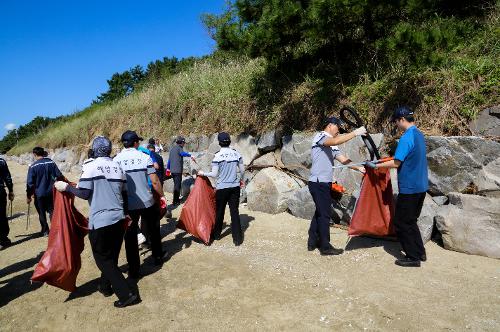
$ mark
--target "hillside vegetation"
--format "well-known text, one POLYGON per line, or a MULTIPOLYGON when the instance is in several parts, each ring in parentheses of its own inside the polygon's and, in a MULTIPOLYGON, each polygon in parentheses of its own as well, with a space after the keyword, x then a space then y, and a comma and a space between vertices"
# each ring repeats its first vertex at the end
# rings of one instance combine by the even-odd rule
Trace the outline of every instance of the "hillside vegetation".
POLYGON ((455 135, 468 133, 467 124, 482 109, 500 103, 498 88, 500 84, 500 33, 498 1, 380 1, 375 5, 365 1, 316 0, 304 1, 237 1, 232 3, 221 16, 206 15, 203 19, 219 48, 213 54, 205 58, 158 62, 145 70, 135 67, 125 73, 114 75, 108 82, 110 90, 102 94, 87 109, 49 125, 42 131, 20 140, 8 153, 15 154, 26 152, 36 145, 52 148, 64 146, 86 145, 97 134, 109 135, 115 142, 125 129, 134 129, 146 137, 154 136, 166 140, 175 134, 208 133, 224 130, 234 133, 245 132, 256 133, 281 125, 286 131, 315 129, 323 116, 337 113, 341 105, 348 104, 359 110, 371 130, 390 132, 388 122, 390 112, 396 105, 407 104, 415 109, 420 126, 429 134, 455 135))

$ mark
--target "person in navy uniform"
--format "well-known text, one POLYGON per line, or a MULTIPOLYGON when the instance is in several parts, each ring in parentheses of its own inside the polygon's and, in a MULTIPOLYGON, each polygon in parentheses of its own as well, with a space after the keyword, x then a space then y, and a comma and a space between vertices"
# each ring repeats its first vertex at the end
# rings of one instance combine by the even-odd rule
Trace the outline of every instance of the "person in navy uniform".
POLYGON ((126 226, 126 217, 128 210, 126 175, 120 165, 109 157, 113 148, 111 142, 107 137, 99 136, 94 139, 92 146, 93 154, 93 162, 87 163, 79 180, 78 187, 73 187, 62 181, 55 182, 54 187, 61 192, 67 191, 78 197, 89 201, 90 208, 89 217, 89 239, 96 264, 101 272, 101 275, 97 290, 106 297, 110 296, 114 293, 119 298, 113 305, 120 308, 141 302, 140 297, 131 290, 118 266, 118 261, 126 226))
MULTIPOLYGON (((308 187, 314 202, 316 209, 310 224, 308 242, 307 247, 309 251, 313 251, 318 247, 321 255, 336 255, 341 254, 344 250, 335 248, 330 243, 330 229, 332 198, 330 193, 333 180, 333 169, 335 159, 343 164, 349 164, 351 160, 342 155, 337 146, 350 140, 357 136, 365 135, 367 130, 363 127, 358 128, 352 132, 345 134, 341 133, 342 125, 342 121, 335 117, 327 117, 323 124, 323 130, 315 135, 312 142, 311 153, 312 163, 308 187)), ((358 170, 363 172, 365 168, 359 167, 358 170)))
POLYGON ((14 199, 14 195, 12 178, 6 161, 0 157, 0 250, 1 250, 11 245, 11 241, 8 237, 10 230, 7 217, 7 199, 12 202, 14 199), (6 186, 8 190, 8 196, 5 188, 6 186))
POLYGON ((406 255, 405 258, 396 260, 395 264, 405 267, 419 267, 422 261, 427 261, 426 253, 418 226, 417 221, 421 212, 428 187, 428 168, 427 164, 425 138, 423 134, 415 125, 414 113, 407 105, 396 109, 393 114, 392 121, 403 134, 400 139, 393 160, 378 164, 367 163, 367 166, 374 168, 397 168, 398 172, 398 182, 399 192, 396 204, 394 220, 394 224, 397 236, 406 255))
POLYGON ((53 161, 47 157, 47 153, 42 147, 36 147, 32 150, 35 159, 34 163, 30 165, 27 177, 27 203, 30 204, 34 196, 34 201, 35 207, 39 215, 39 219, 41 227, 41 236, 48 236, 49 228, 46 215, 49 214, 49 218, 52 218, 53 206, 53 195, 52 191, 54 182, 63 177, 61 172, 54 161, 53 161))

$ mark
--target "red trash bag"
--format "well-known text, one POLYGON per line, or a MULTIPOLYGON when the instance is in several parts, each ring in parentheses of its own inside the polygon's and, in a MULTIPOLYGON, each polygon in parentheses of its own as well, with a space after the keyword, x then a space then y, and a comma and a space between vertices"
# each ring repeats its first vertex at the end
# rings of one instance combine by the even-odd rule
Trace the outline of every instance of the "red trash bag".
POLYGON ((363 179, 360 195, 357 201, 348 231, 348 234, 352 236, 360 235, 391 236, 395 235, 392 220, 394 213, 394 201, 390 174, 390 170, 386 168, 380 169, 376 169, 366 168, 366 173, 363 179))
POLYGON ((76 279, 81 266, 81 259, 80 255, 84 248, 84 238, 88 231, 88 221, 74 206, 74 195, 66 192, 61 193, 54 189, 53 191, 54 203, 54 209, 51 221, 51 227, 48 239, 48 247, 37 265, 31 278, 32 281, 41 282, 45 282, 50 285, 72 292, 76 289, 76 279))
POLYGON ((207 177, 202 176, 198 176, 195 181, 194 186, 189 195, 182 209, 177 227, 186 231, 195 237, 201 240, 206 244, 209 244, 211 232, 215 223, 215 211, 216 207, 215 198, 215 191, 207 177))

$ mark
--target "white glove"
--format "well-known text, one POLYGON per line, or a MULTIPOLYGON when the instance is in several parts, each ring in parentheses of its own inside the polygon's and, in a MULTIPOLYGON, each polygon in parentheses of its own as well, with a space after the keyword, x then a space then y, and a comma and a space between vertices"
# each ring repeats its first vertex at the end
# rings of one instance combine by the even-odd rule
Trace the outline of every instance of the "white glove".
POLYGON ((198 171, 197 174, 199 176, 204 176, 204 172, 202 171, 198 171))
POLYGON ((68 183, 61 181, 57 181, 54 183, 54 187, 60 192, 62 192, 66 191, 68 184, 68 183))
POLYGON ((366 135, 367 131, 365 127, 363 126, 358 128, 353 131, 356 137, 357 136, 361 136, 366 135))

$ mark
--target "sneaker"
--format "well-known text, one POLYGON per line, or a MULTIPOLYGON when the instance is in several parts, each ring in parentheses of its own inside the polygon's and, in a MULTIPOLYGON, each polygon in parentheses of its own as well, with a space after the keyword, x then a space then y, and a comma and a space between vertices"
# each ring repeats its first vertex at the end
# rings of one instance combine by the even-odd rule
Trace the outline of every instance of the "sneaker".
POLYGON ((320 254, 324 256, 329 255, 339 255, 343 253, 344 251, 343 249, 339 249, 335 248, 333 246, 327 249, 320 249, 320 254))
POLYGON ((141 301, 141 299, 137 296, 139 295, 131 294, 130 294, 129 298, 123 301, 121 301, 119 300, 114 302, 114 306, 118 308, 122 308, 140 303, 141 301))
POLYGON ((420 259, 423 263, 424 262, 427 260, 426 254, 422 254, 424 255, 421 255, 420 259))
POLYGON ((395 261, 395 264, 399 266, 406 267, 420 267, 421 265, 421 264, 420 260, 415 260, 408 258, 402 258, 404 259, 399 259, 395 261))

